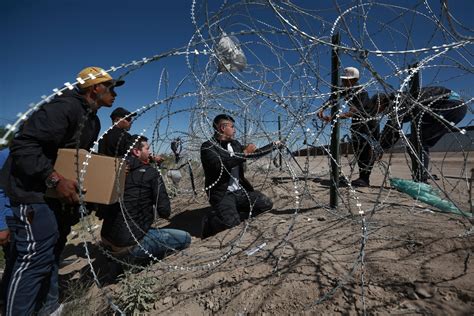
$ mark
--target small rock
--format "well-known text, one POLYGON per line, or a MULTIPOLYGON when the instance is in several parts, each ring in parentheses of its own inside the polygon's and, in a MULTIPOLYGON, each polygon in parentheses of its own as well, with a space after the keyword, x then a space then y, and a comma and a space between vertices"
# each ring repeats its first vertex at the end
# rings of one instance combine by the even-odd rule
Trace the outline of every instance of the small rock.
POLYGON ((192 288, 193 286, 193 280, 185 280, 177 286, 177 290, 180 291, 186 291, 192 288))
POLYGON ((413 288, 409 288, 406 290, 406 294, 407 298, 411 299, 412 300, 418 300, 419 298, 417 294, 415 292, 413 288))
POLYGON ((415 291, 420 297, 425 298, 431 298, 434 294, 436 288, 427 283, 416 283, 415 286, 415 291))
POLYGON ((402 301, 400 304, 401 307, 405 309, 411 310, 416 309, 416 306, 411 303, 408 301, 402 301))
POLYGON ((171 302, 172 300, 173 299, 169 296, 167 297, 165 297, 163 301, 163 304, 167 304, 171 302))
POLYGON ((206 304, 207 308, 212 310, 214 306, 214 303, 211 301, 207 301, 206 304))
POLYGON ((447 301, 451 301, 452 299, 451 294, 450 296, 450 292, 446 291, 439 291, 439 293, 441 296, 443 300, 447 301))

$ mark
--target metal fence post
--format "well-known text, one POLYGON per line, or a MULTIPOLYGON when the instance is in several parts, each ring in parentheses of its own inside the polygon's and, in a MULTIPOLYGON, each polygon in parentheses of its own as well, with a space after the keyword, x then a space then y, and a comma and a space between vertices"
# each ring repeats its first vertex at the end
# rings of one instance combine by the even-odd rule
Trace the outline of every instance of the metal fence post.
MULTIPOLYGON (((412 162, 412 175, 414 180, 422 181, 424 178, 424 174, 427 170, 425 171, 422 163, 424 158, 423 153, 423 149, 419 139, 417 125, 414 118, 411 122, 411 135, 410 139, 413 147, 416 152, 410 155, 412 162)), ((420 75, 418 69, 413 75, 410 80, 409 84, 409 88, 410 98, 417 100, 419 96, 420 88, 420 75)), ((415 63, 409 66, 410 69, 414 69, 418 67, 418 63, 415 63)))
POLYGON ((474 218, 474 203, 472 194, 473 192, 474 173, 474 168, 472 168, 471 171, 471 177, 469 183, 469 198, 470 206, 471 218, 474 218))
MULTIPOLYGON (((331 173, 330 196, 330 208, 337 208, 338 204, 338 191, 340 171, 339 165, 340 159, 340 132, 339 119, 335 119, 331 132, 331 136, 330 153, 332 157, 331 162, 331 173)), ((332 36, 332 41, 333 47, 331 55, 331 92, 336 101, 331 108, 331 117, 335 118, 335 116, 339 111, 339 71, 340 61, 338 55, 340 40, 340 36, 338 32, 332 36)))
MULTIPOLYGON (((280 142, 282 141, 281 128, 281 117, 282 116, 278 115, 278 138, 280 142)), ((279 168, 281 172, 282 170, 282 155, 283 154, 279 153, 279 168)))

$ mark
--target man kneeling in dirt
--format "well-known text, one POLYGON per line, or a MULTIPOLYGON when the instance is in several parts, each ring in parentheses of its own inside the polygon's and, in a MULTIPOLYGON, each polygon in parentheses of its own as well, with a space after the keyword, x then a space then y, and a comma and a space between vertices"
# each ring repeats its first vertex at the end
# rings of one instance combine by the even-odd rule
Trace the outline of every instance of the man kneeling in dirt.
POLYGON ((282 143, 278 141, 267 145, 259 149, 253 144, 249 144, 244 148, 241 143, 234 139, 235 133, 234 120, 230 115, 220 114, 213 120, 213 126, 215 133, 213 138, 203 143, 201 147, 201 160, 205 175, 205 189, 212 207, 211 212, 204 218, 202 238, 208 237, 226 229, 239 225, 242 219, 247 218, 251 210, 253 216, 257 215, 272 208, 273 204, 270 198, 258 191, 254 191, 253 187, 245 177, 243 164, 247 158, 257 158, 269 153, 274 149, 282 147, 282 143))
POLYGON ((123 203, 118 203, 105 214, 101 232, 103 243, 111 249, 113 253, 137 263, 147 263, 153 258, 160 259, 177 250, 181 250, 188 247, 191 241, 190 235, 185 231, 173 229, 158 229, 150 227, 154 220, 154 206, 161 218, 168 218, 171 213, 170 201, 160 173, 149 163, 150 150, 147 137, 141 136, 132 149, 127 160, 129 167, 129 171, 126 177, 123 199, 123 203))

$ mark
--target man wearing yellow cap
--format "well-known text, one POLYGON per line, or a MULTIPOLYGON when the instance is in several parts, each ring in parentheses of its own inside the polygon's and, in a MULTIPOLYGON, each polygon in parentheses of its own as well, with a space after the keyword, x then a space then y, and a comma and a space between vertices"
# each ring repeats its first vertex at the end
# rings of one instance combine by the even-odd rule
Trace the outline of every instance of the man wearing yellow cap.
POLYGON ((58 313, 60 308, 58 301, 58 272, 59 258, 74 219, 79 217, 78 208, 78 183, 73 179, 67 179, 53 169, 59 148, 80 148, 89 150, 97 139, 100 129, 100 121, 95 112, 102 106, 111 107, 116 97, 114 88, 124 84, 124 80, 115 80, 100 67, 87 67, 78 74, 78 84, 71 90, 67 90, 42 106, 26 120, 13 140, 10 149, 10 155, 1 176, 0 181, 10 199, 14 218, 8 223, 15 246, 14 252, 14 265, 7 293, 6 308, 6 315, 29 315, 35 313, 43 314, 58 313), (46 198, 44 194, 47 188, 54 189, 59 199, 46 198))

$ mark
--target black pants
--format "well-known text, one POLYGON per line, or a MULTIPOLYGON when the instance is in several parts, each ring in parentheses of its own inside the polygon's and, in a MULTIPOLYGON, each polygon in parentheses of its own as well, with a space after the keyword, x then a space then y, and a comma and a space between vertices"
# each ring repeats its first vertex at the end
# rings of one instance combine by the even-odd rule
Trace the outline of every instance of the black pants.
POLYGON ((264 194, 258 191, 247 192, 242 190, 231 192, 226 192, 222 200, 217 205, 213 205, 211 212, 204 218, 202 237, 205 238, 232 227, 239 225, 241 221, 248 217, 251 209, 252 213, 252 217, 269 210, 273 207, 273 202, 264 194))
POLYGON ((351 126, 352 144, 353 148, 355 157, 356 157, 359 169, 359 177, 369 182, 369 178, 376 158, 374 152, 374 145, 370 142, 377 140, 379 137, 379 127, 377 123, 377 126, 351 126))
MULTIPOLYGON (((431 148, 446 134, 453 131, 452 127, 441 121, 428 113, 425 113, 421 120, 415 120, 415 125, 418 131, 412 132, 412 141, 421 152, 415 156, 411 150, 408 149, 412 162, 420 165, 417 172, 412 176, 415 181, 427 182, 428 178, 428 170, 430 157, 429 153, 431 148), (421 160, 422 164, 419 164, 418 158, 421 160)), ((435 103, 431 108, 446 109, 436 111, 435 113, 442 115, 448 122, 459 123, 465 116, 467 112, 467 105, 460 106, 461 101, 442 100, 435 103)))

